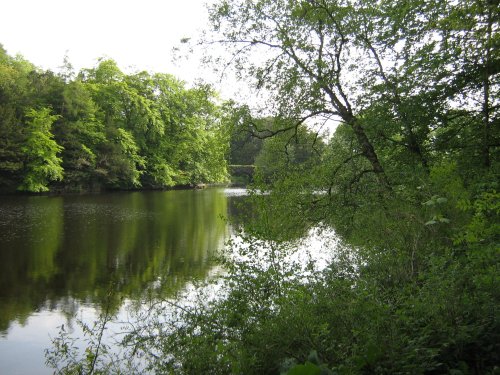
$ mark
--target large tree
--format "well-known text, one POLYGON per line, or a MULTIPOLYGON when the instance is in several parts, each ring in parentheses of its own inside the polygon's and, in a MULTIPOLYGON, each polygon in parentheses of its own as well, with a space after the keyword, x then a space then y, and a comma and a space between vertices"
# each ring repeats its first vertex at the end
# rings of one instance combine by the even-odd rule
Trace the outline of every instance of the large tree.
POLYGON ((39 110, 29 109, 26 114, 27 138, 23 145, 22 150, 25 156, 25 172, 22 184, 18 188, 19 190, 33 192, 41 192, 49 190, 48 186, 49 182, 56 180, 62 180, 63 176, 62 160, 58 155, 63 148, 57 144, 51 131, 52 125, 58 116, 50 114, 50 109, 43 108, 39 110))
POLYGON ((466 2, 440 1, 384 1, 380 2, 339 0, 277 1, 217 1, 210 11, 212 31, 203 42, 223 44, 225 53, 231 51, 227 63, 234 66, 239 76, 249 78, 255 88, 267 90, 271 98, 265 105, 277 116, 297 119, 296 124, 318 117, 327 118, 347 124, 355 135, 357 151, 369 164, 360 171, 364 176, 374 172, 382 186, 394 184, 392 173, 398 170, 398 161, 412 164, 419 173, 428 174, 436 140, 448 147, 449 138, 435 136, 444 127, 449 126, 453 135, 464 129, 455 122, 457 114, 478 119, 466 127, 472 134, 485 166, 491 165, 491 153, 497 143, 493 125, 498 122, 498 47, 498 1, 471 0, 466 2), (391 161, 383 155, 387 149, 396 150, 391 161))

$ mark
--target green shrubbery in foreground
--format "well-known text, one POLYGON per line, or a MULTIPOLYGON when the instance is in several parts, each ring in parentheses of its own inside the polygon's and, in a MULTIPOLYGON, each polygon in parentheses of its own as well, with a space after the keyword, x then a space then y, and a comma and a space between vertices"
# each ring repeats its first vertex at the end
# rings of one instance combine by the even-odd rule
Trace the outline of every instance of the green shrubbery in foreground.
MULTIPOLYGON (((253 213, 253 222, 247 223, 243 240, 230 246, 231 252, 220 258, 227 271, 224 276, 207 281, 187 296, 165 301, 151 300, 138 312, 133 324, 124 326, 128 333, 111 353, 121 347, 122 360, 101 352, 99 366, 88 372, 97 345, 89 345, 89 357, 72 359, 62 373, 72 373, 78 368, 84 372, 126 373, 245 374, 373 374, 493 374, 498 372, 500 334, 498 318, 499 293, 497 232, 498 204, 492 205, 493 194, 484 193, 459 217, 461 231, 451 223, 426 223, 429 204, 404 206, 401 201, 387 197, 381 201, 365 201, 365 208, 369 214, 357 212, 350 220, 362 227, 338 226, 336 235, 326 228, 319 232, 319 237, 340 236, 345 240, 341 244, 325 246, 321 251, 332 252, 332 261, 319 271, 314 262, 297 261, 294 257, 300 242, 291 238, 301 234, 277 220, 274 203, 279 201, 282 217, 298 214, 297 208, 306 199, 303 195, 289 196, 297 180, 296 176, 287 187, 287 204, 282 204, 284 197, 278 185, 270 196, 253 196, 257 213, 253 213), (379 235, 381 231, 391 231, 396 234, 390 238, 379 235), (291 235, 276 241, 276 231, 291 235), (130 360, 130 368, 124 368, 125 359, 130 360), (454 241, 448 237, 455 228, 454 241)), ((52 357, 61 366, 69 357, 59 346, 52 357)), ((441 210, 453 209, 449 199, 441 204, 441 210)), ((336 208, 335 215, 347 215, 348 211, 336 208)), ((100 331, 94 329, 94 342, 100 331)))

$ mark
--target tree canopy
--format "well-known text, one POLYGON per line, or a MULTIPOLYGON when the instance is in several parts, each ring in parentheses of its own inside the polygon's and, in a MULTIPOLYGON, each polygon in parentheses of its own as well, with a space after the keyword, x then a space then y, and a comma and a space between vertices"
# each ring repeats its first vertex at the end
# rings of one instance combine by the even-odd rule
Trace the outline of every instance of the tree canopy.
POLYGON ((70 67, 58 74, 41 70, 22 58, 9 56, 2 48, 0 54, 0 133, 0 188, 4 191, 21 190, 31 192, 54 190, 77 191, 99 189, 161 188, 210 182, 221 182, 227 180, 226 157, 228 146, 228 133, 223 122, 229 115, 213 90, 207 86, 186 88, 184 83, 167 74, 153 74, 146 72, 124 74, 113 60, 103 59, 94 67, 75 74, 70 67))
POLYGON ((427 173, 437 151, 466 148, 470 154, 477 155, 478 166, 490 166, 498 151, 498 92, 499 88, 498 23, 498 3, 490 1, 445 2, 441 1, 401 1, 376 3, 364 1, 284 1, 219 1, 211 9, 211 22, 214 32, 212 42, 222 43, 232 54, 230 61, 241 76, 247 77, 254 87, 269 90, 272 100, 269 104, 280 117, 296 119, 298 124, 310 119, 327 118, 342 122, 351 128, 360 154, 369 163, 362 173, 375 174, 381 185, 388 187, 399 182, 399 178, 393 178, 383 150, 392 150, 399 154, 401 162, 413 164, 417 171, 427 173), (467 139, 467 144, 456 145, 458 139, 467 139))

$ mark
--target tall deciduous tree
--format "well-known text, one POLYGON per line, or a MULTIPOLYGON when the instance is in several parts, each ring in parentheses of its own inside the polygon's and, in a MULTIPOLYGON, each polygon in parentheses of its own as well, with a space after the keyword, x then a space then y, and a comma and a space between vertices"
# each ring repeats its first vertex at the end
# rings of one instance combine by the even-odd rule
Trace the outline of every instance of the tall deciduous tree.
POLYGON ((27 120, 26 125, 28 129, 27 139, 22 148, 25 156, 25 173, 23 181, 18 189, 23 191, 36 192, 48 191, 48 185, 51 181, 62 180, 63 176, 62 159, 57 156, 62 151, 62 147, 57 144, 51 131, 52 125, 58 116, 50 114, 51 110, 47 108, 43 108, 38 110, 32 109, 27 111, 26 116, 27 120))
POLYGON ((204 41, 221 44, 232 53, 229 63, 234 65, 239 75, 249 78, 256 88, 268 89, 272 98, 267 104, 276 108, 276 114, 285 118, 297 118, 297 124, 318 116, 333 118, 347 124, 352 130, 360 153, 370 165, 359 172, 364 175, 374 171, 382 185, 392 184, 401 163, 412 164, 420 174, 429 174, 436 145, 453 147, 445 137, 436 137, 444 128, 449 127, 448 136, 472 134, 472 143, 485 167, 491 165, 491 153, 499 148, 495 126, 498 122, 499 64, 499 11, 498 1, 491 0, 443 1, 335 1, 321 0, 295 1, 230 1, 220 0, 211 9, 211 23, 213 34, 204 41), (463 115, 475 121, 465 126, 457 117, 463 115), (392 156, 387 158, 388 149, 392 156))
POLYGON ((282 0, 253 2, 243 1, 220 1, 211 9, 211 20, 214 30, 222 35, 221 43, 233 49, 233 61, 237 68, 249 73, 254 80, 255 85, 270 90, 281 116, 288 118, 297 118, 297 124, 316 116, 334 117, 348 124, 354 131, 362 153, 371 165, 371 171, 375 173, 383 186, 387 187, 389 183, 383 166, 371 141, 368 136, 356 105, 360 94, 356 87, 351 87, 350 82, 352 78, 348 71, 353 60, 348 55, 357 52, 352 35, 356 28, 353 17, 355 9, 346 1, 335 2, 309 1, 298 2, 282 0), (250 53, 258 53, 257 62, 247 59, 250 53))
POLYGON ((21 150, 21 145, 25 138, 21 124, 23 118, 29 90, 29 72, 33 69, 33 65, 20 58, 15 58, 8 55, 0 44, 0 189, 10 190, 15 188, 20 182, 22 177, 23 157, 21 150))

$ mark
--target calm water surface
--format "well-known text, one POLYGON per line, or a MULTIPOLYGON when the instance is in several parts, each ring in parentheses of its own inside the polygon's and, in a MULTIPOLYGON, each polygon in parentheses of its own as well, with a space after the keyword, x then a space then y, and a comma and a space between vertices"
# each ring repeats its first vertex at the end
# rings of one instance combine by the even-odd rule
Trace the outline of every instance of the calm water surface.
POLYGON ((127 303, 139 299, 152 292, 168 296, 184 288, 189 280, 207 277, 214 270, 209 257, 222 247, 229 235, 229 228, 222 218, 230 215, 229 208, 245 191, 235 189, 208 189, 195 191, 134 192, 76 196, 0 196, 0 374, 50 374, 51 370, 44 366, 44 349, 50 347, 50 338, 57 335, 59 326, 64 324, 70 329, 74 326, 73 315, 91 321, 99 308, 108 303, 116 313, 127 303), (112 302, 108 298, 111 287, 114 291, 112 302))

